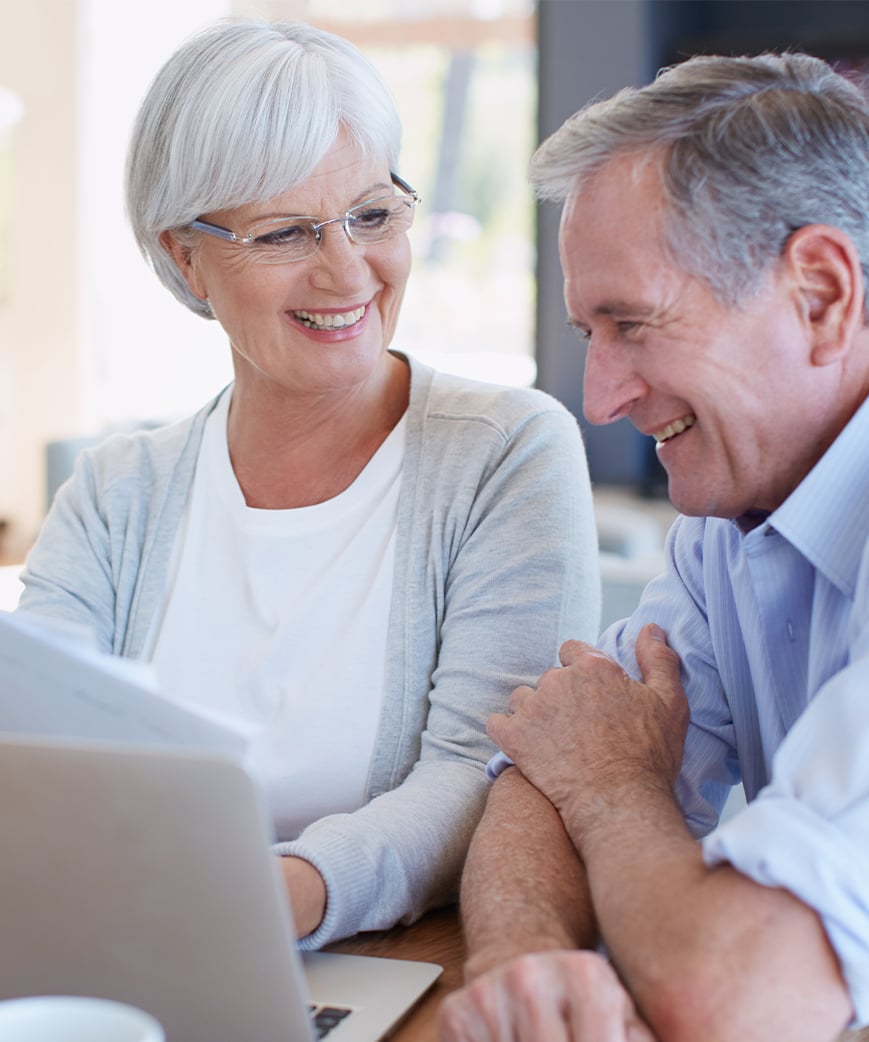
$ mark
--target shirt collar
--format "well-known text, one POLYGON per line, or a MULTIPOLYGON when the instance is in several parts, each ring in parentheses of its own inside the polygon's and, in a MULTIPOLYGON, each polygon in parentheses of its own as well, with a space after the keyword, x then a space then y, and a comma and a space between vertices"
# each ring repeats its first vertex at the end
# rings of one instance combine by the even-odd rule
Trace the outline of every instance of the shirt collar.
POLYGON ((869 400, 867 398, 823 456, 795 490, 768 518, 768 523, 794 546, 830 581, 847 596, 854 597, 858 569, 869 531, 869 400))
POLYGON ((743 535, 746 535, 762 524, 770 517, 770 511, 754 510, 749 510, 732 521, 743 535))

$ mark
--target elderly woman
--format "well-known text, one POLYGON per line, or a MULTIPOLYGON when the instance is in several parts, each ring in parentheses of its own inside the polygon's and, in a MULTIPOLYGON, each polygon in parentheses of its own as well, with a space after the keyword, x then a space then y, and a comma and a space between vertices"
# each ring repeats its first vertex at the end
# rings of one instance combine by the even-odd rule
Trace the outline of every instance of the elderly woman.
POLYGON ((487 719, 517 685, 533 683, 567 636, 596 637, 599 601, 594 522, 584 457, 575 421, 556 401, 535 390, 502 389, 438 373, 390 349, 411 264, 408 234, 419 198, 397 171, 400 128, 391 95, 369 63, 346 41, 308 26, 229 22, 206 30, 182 46, 155 78, 135 124, 128 164, 128 208, 137 239, 159 277, 185 306, 224 327, 232 354, 234 382, 190 419, 153 431, 114 437, 83 456, 58 496, 26 566, 21 609, 87 623, 106 650, 153 663, 167 695, 230 715, 254 729, 253 758, 266 790, 298 934, 309 949, 360 930, 383 928, 453 899, 466 849, 486 797, 487 719))

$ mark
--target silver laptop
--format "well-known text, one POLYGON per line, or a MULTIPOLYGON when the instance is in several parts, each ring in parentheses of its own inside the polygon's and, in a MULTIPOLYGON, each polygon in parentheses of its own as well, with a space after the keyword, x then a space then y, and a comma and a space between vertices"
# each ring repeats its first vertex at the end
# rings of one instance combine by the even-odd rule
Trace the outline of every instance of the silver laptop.
POLYGON ((295 947, 291 916, 270 843, 270 826, 259 790, 238 759, 220 752, 3 734, 0 741, 0 998, 37 994, 75 994, 101 996, 128 1002, 149 1011, 163 1024, 168 1042, 311 1042, 321 1036, 332 1042, 375 1042, 392 1028, 438 976, 442 969, 432 964, 327 953, 300 956, 295 947), (332 1032, 322 1036, 312 1025, 312 1008, 334 1008, 332 1032))

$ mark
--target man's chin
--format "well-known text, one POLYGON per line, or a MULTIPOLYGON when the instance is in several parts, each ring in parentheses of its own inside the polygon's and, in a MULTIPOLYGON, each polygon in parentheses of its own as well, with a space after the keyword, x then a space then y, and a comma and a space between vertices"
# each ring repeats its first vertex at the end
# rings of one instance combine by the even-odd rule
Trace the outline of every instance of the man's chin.
POLYGON ((696 489, 692 496, 691 490, 674 490, 672 482, 668 485, 668 499, 679 514, 690 517, 715 517, 728 520, 740 519, 748 510, 737 505, 733 499, 710 495, 703 496, 697 494, 696 489))
POLYGON ((698 488, 692 486, 690 480, 686 486, 668 474, 668 497, 673 507, 681 514, 687 516, 718 516, 714 508, 719 504, 712 502, 710 497, 699 493, 698 488))

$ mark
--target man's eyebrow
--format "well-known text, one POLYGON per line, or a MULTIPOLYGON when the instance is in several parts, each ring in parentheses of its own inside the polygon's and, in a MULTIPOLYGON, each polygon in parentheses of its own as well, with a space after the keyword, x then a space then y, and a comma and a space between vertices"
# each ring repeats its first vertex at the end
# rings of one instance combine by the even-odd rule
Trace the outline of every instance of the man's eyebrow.
MULTIPOLYGON (((589 313, 589 318, 623 316, 628 315, 635 318, 648 318, 657 313, 656 308, 651 305, 625 300, 616 299, 599 304, 593 308, 589 313)), ((580 328, 587 324, 573 315, 568 315, 567 323, 572 328, 580 328)))
POLYGON ((593 309, 592 314, 596 316, 630 315, 637 317, 649 317, 657 311, 651 304, 647 304, 633 300, 623 300, 617 298, 611 301, 603 303, 593 309))

